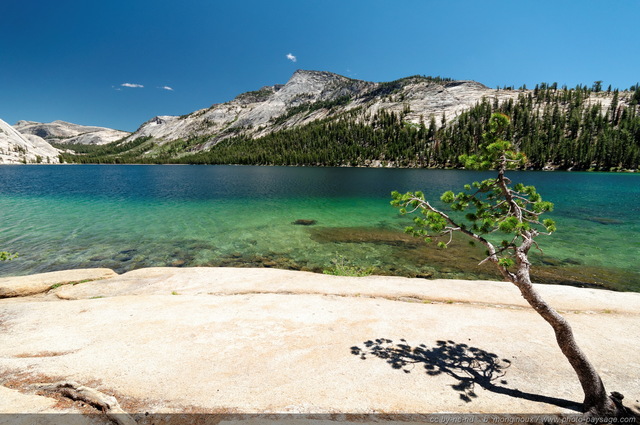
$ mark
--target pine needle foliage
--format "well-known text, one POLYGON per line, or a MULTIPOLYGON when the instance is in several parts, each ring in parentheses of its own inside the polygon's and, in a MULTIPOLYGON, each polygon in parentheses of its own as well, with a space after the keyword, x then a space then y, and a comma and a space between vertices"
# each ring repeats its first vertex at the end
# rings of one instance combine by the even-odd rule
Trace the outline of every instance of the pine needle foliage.
POLYGON ((477 170, 498 169, 498 177, 475 182, 464 186, 464 190, 456 194, 452 190, 442 194, 440 201, 450 206, 451 210, 458 213, 464 213, 464 222, 435 208, 424 196, 423 192, 392 193, 392 205, 400 208, 401 214, 420 212, 419 216, 414 217, 414 226, 407 227, 406 231, 427 241, 438 240, 438 247, 445 248, 452 242, 454 231, 459 231, 469 236, 487 247, 487 257, 484 261, 493 261, 498 265, 504 275, 515 262, 516 250, 524 242, 531 241, 540 234, 551 234, 557 229, 554 220, 539 218, 543 213, 552 211, 553 203, 543 200, 534 186, 526 186, 520 182, 511 186, 511 180, 505 176, 505 170, 526 167, 527 160, 525 155, 516 151, 510 142, 504 140, 499 136, 506 132, 510 124, 508 116, 495 112, 491 117, 488 131, 484 136, 484 143, 477 155, 463 155, 459 158, 466 168, 477 170), (491 241, 497 239, 492 235, 500 235, 501 242, 495 245, 491 241))

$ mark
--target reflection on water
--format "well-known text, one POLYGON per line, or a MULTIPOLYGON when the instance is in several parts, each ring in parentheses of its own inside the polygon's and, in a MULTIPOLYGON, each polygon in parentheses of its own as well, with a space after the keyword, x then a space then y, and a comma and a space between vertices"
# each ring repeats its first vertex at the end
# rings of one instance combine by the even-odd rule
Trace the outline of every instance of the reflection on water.
MULTIPOLYGON (((493 175, 466 171, 321 168, 204 166, 0 166, 0 249, 20 252, 20 258, 0 265, 0 276, 23 274, 81 267, 108 267, 120 272, 148 266, 206 266, 271 267, 322 272, 338 257, 347 258, 355 267, 372 268, 376 274, 426 277, 499 279, 490 264, 478 266, 485 252, 478 247, 472 248, 460 234, 448 250, 439 250, 401 232, 410 222, 389 205, 391 190, 423 190, 430 199, 438 199, 441 192, 493 175)), ((512 180, 536 185, 545 198, 557 204, 552 216, 558 223, 558 233, 538 239, 545 253, 532 255, 534 281, 580 285, 599 285, 626 290, 640 290, 640 274, 634 265, 640 253, 640 176, 624 174, 512 172, 512 180)))

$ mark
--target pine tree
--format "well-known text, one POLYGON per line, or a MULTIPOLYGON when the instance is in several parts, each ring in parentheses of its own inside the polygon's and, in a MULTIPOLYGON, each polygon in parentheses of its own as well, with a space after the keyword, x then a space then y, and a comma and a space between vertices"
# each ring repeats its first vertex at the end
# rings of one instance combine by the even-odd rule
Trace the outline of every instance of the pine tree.
POLYGON ((535 238, 540 235, 553 233, 556 229, 555 223, 549 219, 541 220, 540 215, 553 209, 553 204, 543 200, 534 187, 519 183, 512 186, 504 171, 526 162, 526 156, 513 150, 512 144, 500 137, 509 126, 509 119, 505 115, 497 113, 491 116, 489 130, 485 135, 485 142, 479 155, 462 156, 466 167, 474 169, 497 169, 497 177, 464 186, 466 191, 456 194, 449 190, 440 197, 442 202, 450 205, 453 211, 462 212, 468 211, 465 223, 433 207, 421 192, 393 193, 392 205, 400 208, 402 214, 420 212, 423 216, 414 218, 415 227, 407 227, 407 232, 428 239, 437 238, 439 247, 446 248, 452 240, 454 232, 461 232, 487 248, 487 257, 482 262, 493 262, 505 280, 514 284, 531 307, 550 324, 556 336, 557 343, 578 377, 584 393, 583 410, 591 416, 600 417, 631 416, 631 412, 621 404, 622 397, 618 392, 609 396, 599 375, 584 353, 576 343, 571 326, 557 311, 541 298, 531 282, 529 252, 533 248, 539 248, 535 238), (489 237, 496 232, 502 233, 505 238, 497 245, 489 237))

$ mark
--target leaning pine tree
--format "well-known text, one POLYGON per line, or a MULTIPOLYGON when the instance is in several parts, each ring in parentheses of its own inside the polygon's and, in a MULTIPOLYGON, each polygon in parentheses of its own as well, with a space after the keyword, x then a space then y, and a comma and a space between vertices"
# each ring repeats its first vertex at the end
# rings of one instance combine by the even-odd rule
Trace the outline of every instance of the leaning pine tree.
POLYGON ((407 232, 423 237, 429 242, 434 238, 439 240, 438 245, 443 249, 451 242, 454 231, 460 231, 487 248, 487 256, 482 262, 493 262, 504 278, 515 285, 532 308, 542 316, 553 328, 558 345, 578 376, 584 393, 583 410, 592 416, 615 416, 628 415, 629 411, 621 403, 622 395, 616 392, 609 396, 599 375, 582 350, 578 347, 569 323, 552 307, 544 301, 533 286, 530 277, 529 250, 539 247, 534 239, 539 235, 552 233, 557 229, 552 219, 541 220, 540 215, 553 209, 553 204, 542 200, 535 187, 518 184, 511 186, 511 182, 505 175, 505 171, 525 165, 526 159, 524 155, 513 150, 511 143, 499 138, 510 124, 509 117, 496 113, 491 116, 480 154, 460 157, 466 168, 481 170, 497 169, 497 177, 464 186, 466 191, 455 194, 449 190, 440 197, 442 202, 450 205, 453 211, 466 212, 466 221, 455 218, 432 206, 421 192, 393 193, 392 205, 400 208, 402 215, 418 211, 423 215, 414 217, 415 226, 406 228, 407 232), (494 243, 494 233, 505 235, 500 244, 494 243))

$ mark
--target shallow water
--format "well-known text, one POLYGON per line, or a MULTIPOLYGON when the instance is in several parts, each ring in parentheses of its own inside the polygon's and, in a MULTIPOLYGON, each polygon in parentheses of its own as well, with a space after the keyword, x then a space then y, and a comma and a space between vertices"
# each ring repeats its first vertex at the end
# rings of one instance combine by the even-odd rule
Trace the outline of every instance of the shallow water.
MULTIPOLYGON (((491 172, 481 173, 468 171, 340 168, 252 167, 225 166, 63 165, 59 166, 2 166, 0 172, 0 248, 21 254, 11 262, 0 263, 0 276, 24 274, 82 267, 108 267, 120 272, 147 266, 239 266, 274 267, 319 271, 328 269, 337 258, 356 268, 373 268, 375 273, 411 276, 463 278, 497 278, 491 267, 477 267, 483 251, 471 249, 463 239, 444 252, 401 233, 410 220, 389 205, 391 191, 423 190, 429 199, 438 199, 443 190, 460 190, 465 183, 493 176, 491 172), (314 220, 312 225, 292 224, 297 220, 314 220)), ((640 274, 636 266, 640 253, 640 175, 625 174, 546 172, 510 172, 511 180, 535 185, 544 198, 555 203, 555 212, 547 214, 558 223, 558 233, 537 238, 545 255, 534 254, 534 278, 538 281, 581 285, 596 284, 618 289, 640 291, 640 274)))

